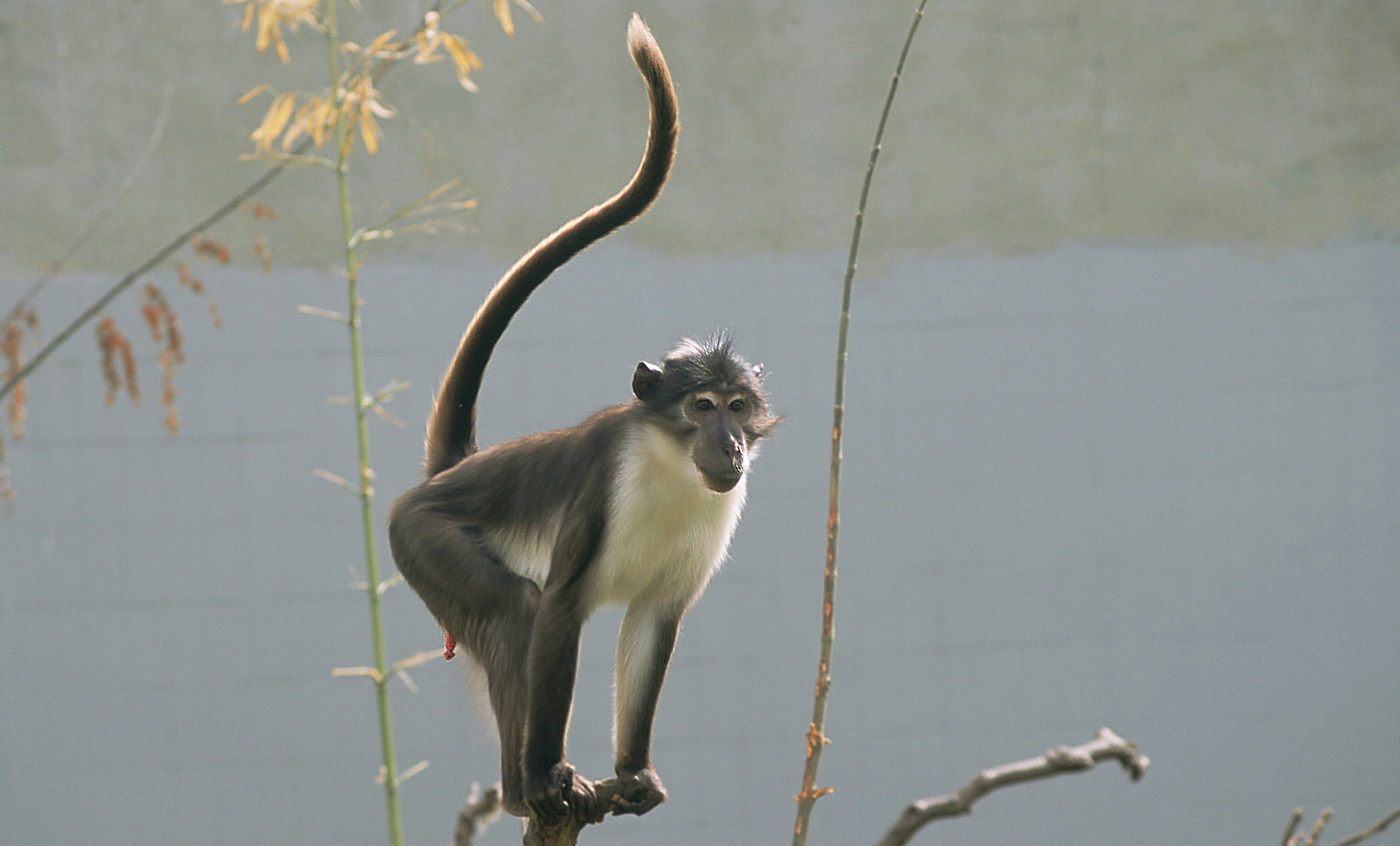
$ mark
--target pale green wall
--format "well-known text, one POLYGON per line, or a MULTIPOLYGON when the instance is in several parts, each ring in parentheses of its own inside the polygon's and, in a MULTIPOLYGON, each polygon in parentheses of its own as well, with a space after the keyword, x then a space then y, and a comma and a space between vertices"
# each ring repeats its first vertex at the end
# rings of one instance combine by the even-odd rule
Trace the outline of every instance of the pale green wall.
MULTIPOLYGON (((1317 243, 1340 236, 1392 237, 1400 220, 1400 6, 1378 0, 1329 0, 1325 2, 1005 0, 931 4, 907 68, 889 132, 870 217, 871 233, 888 250, 1038 251, 1066 241, 1228 241, 1273 247, 1317 243)), ((543 26, 522 19, 515 39, 504 37, 478 3, 448 18, 486 60, 475 96, 458 89, 446 65, 408 70, 384 86, 403 117, 392 123, 389 150, 359 165, 361 207, 407 202, 428 186, 457 177, 482 201, 475 244, 507 257, 627 176, 639 152, 644 98, 621 45, 626 15, 635 5, 655 28, 679 83, 684 129, 679 163, 665 202, 627 238, 676 255, 833 249, 843 244, 874 121, 913 3, 541 3, 543 26)), ((76 267, 116 270, 133 263, 153 240, 177 231, 253 176, 257 166, 236 161, 260 110, 232 105, 238 95, 265 79, 290 88, 321 76, 322 48, 312 37, 293 42, 293 71, 252 53, 251 37, 237 32, 238 10, 211 2, 107 3, 36 0, 11 4, 0 16, 0 180, 8 188, 0 212, 0 274, 20 278, 61 250, 143 147, 167 83, 174 85, 171 116, 158 158, 76 267)), ((284 214, 270 234, 281 261, 321 265, 332 249, 320 228, 329 207, 328 181, 309 171, 285 179, 265 197, 284 214)), ((417 5, 399 2, 375 8, 382 26, 410 27, 417 5)))

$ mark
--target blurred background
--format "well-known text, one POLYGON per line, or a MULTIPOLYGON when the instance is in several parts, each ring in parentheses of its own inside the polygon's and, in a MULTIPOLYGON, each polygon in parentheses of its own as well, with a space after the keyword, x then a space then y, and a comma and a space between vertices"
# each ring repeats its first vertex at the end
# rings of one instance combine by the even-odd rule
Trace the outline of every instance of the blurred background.
MULTIPOLYGON (((1400 6, 1380 0, 1109 2, 1102 0, 931 2, 904 71, 872 189, 851 322, 836 649, 826 751, 811 843, 874 843, 907 801, 953 790, 979 769, 1089 740, 1102 725, 1139 744, 1153 766, 1136 785, 1112 767, 1003 791, 919 837, 947 844, 1275 843, 1293 808, 1337 808, 1328 843, 1369 825, 1400 804, 1400 6)), ((423 420, 447 358, 485 290, 536 239, 618 188, 642 151, 646 99, 623 46, 634 8, 653 26, 678 84, 684 130, 673 179, 653 212, 563 269, 520 313, 487 372, 480 417, 483 443, 566 424, 626 397, 633 366, 722 327, 769 373, 770 401, 787 420, 764 445, 730 560, 685 624, 658 717, 654 756, 672 799, 644 820, 620 819, 585 834, 592 842, 777 843, 790 835, 816 671, 836 327, 849 230, 871 136, 915 3, 539 2, 541 25, 516 8, 513 38, 475 1, 445 20, 484 60, 469 94, 445 65, 400 69, 380 87, 400 117, 384 121, 380 153, 352 163, 357 216, 366 224, 451 179, 479 203, 463 233, 375 244, 361 275, 369 387, 411 381, 389 408, 406 426, 371 420, 378 509, 419 479, 423 420)), ((312 473, 355 474, 351 411, 326 399, 351 393, 344 327, 296 309, 345 309, 334 182, 322 168, 288 172, 258 196, 276 220, 238 214, 206 234, 232 250, 227 266, 181 254, 223 316, 218 329, 169 263, 152 274, 183 319, 177 438, 163 429, 159 370, 132 291, 106 309, 133 340, 145 398, 110 405, 89 326, 30 378, 27 435, 4 441, 14 504, 0 522, 0 844, 383 844, 385 838, 371 685, 329 671, 371 662, 356 500, 312 473), (261 237, 274 257, 269 273, 251 247, 261 237)), ((0 305, 7 311, 118 190, 166 114, 156 151, 110 216, 35 299, 47 340, 119 277, 254 179, 265 165, 239 160, 269 101, 234 102, 255 85, 323 87, 325 46, 314 32, 287 33, 292 65, 255 52, 238 8, 215 3, 13 0, 0 13, 0 305)), ((471 706, 458 662, 431 661, 392 691, 400 767, 432 762, 402 788, 407 842, 445 844, 468 785, 498 778, 493 729, 471 706)), ((608 774, 612 650, 619 614, 605 611, 587 627, 569 754, 587 775, 608 774)), ((390 659, 438 646, 441 633, 410 590, 386 595, 390 659)), ((342 7, 346 35, 360 42, 417 25, 419 2, 342 7)), ((519 842, 508 819, 480 842, 519 842)))

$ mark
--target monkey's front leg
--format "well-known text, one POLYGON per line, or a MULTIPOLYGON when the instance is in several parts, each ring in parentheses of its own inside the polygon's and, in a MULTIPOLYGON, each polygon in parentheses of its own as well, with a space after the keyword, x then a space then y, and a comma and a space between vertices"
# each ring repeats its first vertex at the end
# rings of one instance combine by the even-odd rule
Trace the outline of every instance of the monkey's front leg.
POLYGON ((573 813, 592 821, 600 821, 607 809, 601 808, 593 782, 578 774, 565 759, 565 741, 571 710, 583 616, 578 609, 576 599, 566 584, 562 590, 551 585, 543 592, 532 631, 527 668, 529 680, 527 726, 522 759, 525 805, 544 822, 555 822, 573 813))
POLYGON ((622 790, 613 797, 610 810, 615 814, 644 814, 666 800, 668 794, 650 761, 650 744, 656 710, 665 675, 674 647, 680 622, 679 614, 661 612, 633 605, 624 617, 619 637, 616 671, 615 736, 616 750, 615 771, 622 783, 622 790))

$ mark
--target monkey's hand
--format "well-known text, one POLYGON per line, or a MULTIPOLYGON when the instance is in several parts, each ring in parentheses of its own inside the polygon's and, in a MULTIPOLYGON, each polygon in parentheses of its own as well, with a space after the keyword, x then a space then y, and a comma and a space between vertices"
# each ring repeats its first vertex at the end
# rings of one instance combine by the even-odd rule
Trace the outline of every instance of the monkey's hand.
POLYGON ((617 773, 622 787, 612 798, 610 811, 615 815, 628 814, 643 815, 666 800, 668 795, 656 771, 652 767, 648 766, 639 771, 617 773))
POLYGON ((533 815, 546 823, 555 823, 569 816, 593 822, 601 822, 607 809, 601 806, 594 783, 581 775, 566 761, 559 761, 541 779, 528 779, 525 790, 525 803, 533 815))

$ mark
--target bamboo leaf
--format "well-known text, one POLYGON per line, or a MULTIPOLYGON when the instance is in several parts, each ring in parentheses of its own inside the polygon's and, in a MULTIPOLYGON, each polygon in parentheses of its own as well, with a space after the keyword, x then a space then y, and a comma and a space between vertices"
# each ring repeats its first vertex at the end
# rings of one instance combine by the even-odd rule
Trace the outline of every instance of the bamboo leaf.
POLYGON ((351 667, 333 668, 332 673, 333 677, 367 677, 378 683, 382 682, 383 678, 379 672, 372 667, 364 666, 359 667, 351 667))
POLYGON ((407 424, 405 421, 389 412, 377 403, 371 407, 375 414, 398 428, 405 428, 407 424))
POLYGON ((441 650, 432 650, 419 652, 400 660, 392 665, 389 669, 389 675, 397 674, 404 670, 414 667, 422 665, 441 656, 441 650))
POLYGON ((514 27, 510 9, 509 0, 493 0, 493 11, 501 25, 504 32, 509 36, 514 36, 514 27))
POLYGON ((394 396, 410 388, 411 383, 401 381, 397 379, 393 379, 387 384, 376 394, 374 398, 376 402, 387 402, 394 396))
POLYGON ((385 50, 389 43, 397 33, 397 29, 392 29, 385 32, 375 39, 367 49, 367 53, 374 54, 385 50))
POLYGON ((237 105, 244 105, 260 94, 271 89, 271 85, 265 83, 255 87, 240 97, 236 102, 237 105))
POLYGON ((265 115, 261 124, 250 136, 259 151, 265 151, 269 149, 272 143, 282 132, 291 116, 295 101, 295 94, 291 92, 286 92, 275 98, 265 115))
POLYGON ((543 23, 543 17, 528 0, 514 0, 514 2, 528 13, 534 19, 536 23, 543 23))
POLYGON ((429 765, 428 759, 424 759, 419 762, 402 773, 399 777, 400 784, 427 769, 429 765))
POLYGON ((347 323, 348 319, 344 314, 334 311, 308 305, 300 305, 297 310, 299 313, 333 320, 342 323, 347 323))
POLYGON ((341 487, 351 493, 356 495, 360 495, 361 491, 347 480, 345 478, 326 470, 318 469, 312 472, 316 478, 319 478, 341 487))
POLYGON ((454 63, 459 83, 466 89, 473 92, 479 91, 478 87, 470 78, 471 70, 483 68, 482 62, 470 48, 465 40, 455 35, 443 34, 442 39, 443 43, 454 63))

